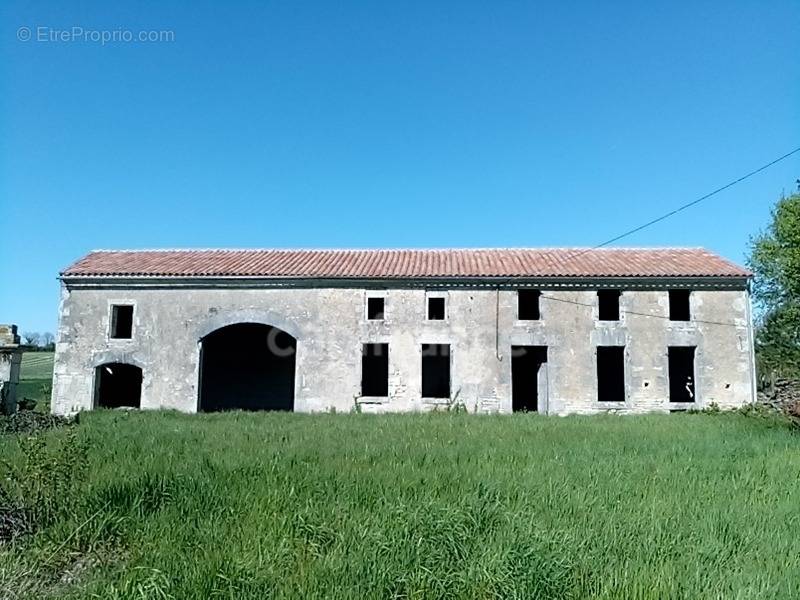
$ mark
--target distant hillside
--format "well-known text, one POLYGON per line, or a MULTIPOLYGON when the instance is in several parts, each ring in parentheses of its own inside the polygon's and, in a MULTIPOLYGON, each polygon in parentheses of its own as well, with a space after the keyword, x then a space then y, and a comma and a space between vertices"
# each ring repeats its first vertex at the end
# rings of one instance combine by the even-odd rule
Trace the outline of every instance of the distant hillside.
POLYGON ((22 357, 22 362, 20 380, 43 379, 51 379, 53 374, 54 352, 25 352, 22 357))

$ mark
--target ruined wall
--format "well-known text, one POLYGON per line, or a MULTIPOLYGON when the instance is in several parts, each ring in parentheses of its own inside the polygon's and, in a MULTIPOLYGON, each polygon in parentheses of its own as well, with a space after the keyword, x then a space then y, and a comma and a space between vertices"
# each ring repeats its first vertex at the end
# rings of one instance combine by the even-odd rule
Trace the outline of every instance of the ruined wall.
POLYGON ((20 340, 17 334, 17 325, 0 324, 0 414, 11 414, 17 410, 17 388, 20 372, 22 352, 19 344, 20 340))
POLYGON ((540 398, 540 411, 558 414, 612 410, 631 412, 674 409, 667 401, 667 345, 696 345, 697 407, 714 402, 726 408, 752 401, 751 342, 749 335, 749 300, 746 291, 696 291, 692 293, 693 322, 687 324, 668 321, 668 291, 626 291, 621 298, 621 322, 598 322, 595 290, 543 290, 540 321, 517 321, 517 291, 461 288, 447 290, 447 321, 426 321, 426 290, 405 288, 376 291, 337 288, 275 289, 63 289, 56 353, 52 411, 61 414, 92 408, 95 367, 106 362, 127 362, 141 367, 144 375, 141 402, 142 408, 170 408, 188 412, 196 411, 199 374, 199 339, 221 326, 241 322, 260 322, 278 327, 298 338, 295 411, 352 410, 357 401, 364 412, 424 410, 449 401, 421 399, 421 343, 451 344, 452 398, 474 412, 511 412, 511 345, 547 345, 546 398, 540 398), (596 397, 596 345, 626 345, 626 402, 599 404, 596 397), (389 398, 359 398, 362 343, 389 343, 389 398), (117 303, 135 303, 132 340, 108 339, 110 305, 117 303), (367 321, 365 309, 367 295, 386 296, 384 321, 367 321))

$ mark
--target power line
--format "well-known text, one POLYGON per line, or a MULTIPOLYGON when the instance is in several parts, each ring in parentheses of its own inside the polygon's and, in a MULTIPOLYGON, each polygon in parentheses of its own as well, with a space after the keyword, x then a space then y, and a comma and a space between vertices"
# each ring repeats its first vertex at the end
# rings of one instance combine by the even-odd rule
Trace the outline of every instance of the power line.
MULTIPOLYGON (((557 298, 549 295, 541 294, 539 298, 565 303, 593 308, 596 305, 562 298, 557 298)), ((739 325, 735 323, 727 322, 692 319, 691 323, 698 323, 714 325, 727 326, 737 328, 742 328, 746 326, 742 325, 739 325)), ((637 312, 620 308, 620 312, 623 312, 627 314, 651 318, 656 318, 670 320, 668 316, 637 312)))
POLYGON ((678 207, 673 210, 599 244, 591 248, 582 251, 573 256, 573 259, 586 253, 606 246, 664 220, 674 215, 700 203, 725 190, 761 172, 795 154, 800 152, 800 146, 746 174, 700 197, 678 207))
MULTIPOLYGON (((640 231, 700 203, 729 188, 734 186, 784 160, 800 151, 800 146, 789 152, 706 194, 647 222, 603 242, 591 248, 585 249, 572 256, 573 259, 593 250, 599 249, 640 231)), ((585 303, 542 294, 540 298, 566 303, 593 308, 593 304, 585 303)), ((742 327, 736 323, 700 320, 693 319, 692 322, 705 324, 735 327, 742 327)), ((650 314, 621 309, 623 313, 650 318, 670 319, 666 316, 650 314)))

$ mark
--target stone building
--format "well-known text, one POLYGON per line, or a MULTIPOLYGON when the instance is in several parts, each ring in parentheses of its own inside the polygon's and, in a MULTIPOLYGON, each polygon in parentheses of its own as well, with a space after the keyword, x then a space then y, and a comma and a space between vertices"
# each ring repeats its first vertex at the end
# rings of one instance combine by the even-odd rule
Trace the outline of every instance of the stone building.
POLYGON ((704 249, 475 249, 467 250, 226 250, 96 251, 61 272, 62 292, 51 410, 62 414, 104 406, 176 409, 187 412, 233 409, 278 409, 300 411, 407 411, 458 406, 476 412, 538 411, 551 414, 662 411, 708 406, 735 407, 754 400, 754 364, 748 271, 704 249))

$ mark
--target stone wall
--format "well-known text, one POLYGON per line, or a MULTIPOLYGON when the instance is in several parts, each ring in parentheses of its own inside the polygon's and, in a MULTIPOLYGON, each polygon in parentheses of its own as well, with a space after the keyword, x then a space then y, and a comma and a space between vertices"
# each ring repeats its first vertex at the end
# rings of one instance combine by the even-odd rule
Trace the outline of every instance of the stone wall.
POLYGON ((736 407, 754 400, 748 293, 744 290, 695 290, 691 296, 693 321, 686 323, 668 321, 668 290, 625 290, 621 298, 621 321, 610 323, 598 321, 596 289, 543 289, 540 321, 518 321, 516 289, 468 288, 438 288, 435 293, 447 296, 447 320, 426 321, 426 289, 403 287, 384 290, 321 287, 244 289, 229 287, 194 289, 165 286, 159 289, 143 288, 63 287, 56 352, 52 409, 56 413, 67 414, 93 407, 95 367, 108 362, 128 362, 143 369, 142 408, 169 408, 189 412, 197 410, 201 338, 220 327, 245 321, 276 326, 297 338, 295 411, 351 411, 357 403, 364 412, 427 410, 456 400, 472 412, 511 412, 511 345, 547 346, 546 397, 540 399, 540 411, 553 414, 588 413, 612 410, 622 412, 666 411, 677 407, 668 402, 667 349, 668 345, 696 345, 696 408, 715 403, 722 407, 736 407), (626 401, 603 404, 597 401, 596 350, 597 345, 625 345, 626 401), (421 344, 451 344, 451 401, 421 398, 421 344), (363 343, 389 343, 389 395, 385 398, 360 398, 361 350, 363 343), (134 303, 133 339, 127 340, 108 339, 110 307, 116 303, 134 303), (373 294, 385 296, 385 321, 366 320, 366 298, 373 294))
POLYGON ((759 390, 758 395, 758 401, 763 404, 767 404, 776 408, 782 408, 792 406, 800 406, 800 380, 784 379, 780 378, 774 380, 763 390, 759 390))
POLYGON ((20 340, 17 331, 16 325, 10 325, 0 324, 0 411, 4 414, 10 414, 16 411, 17 405, 16 390, 19 379, 21 360, 20 340))

